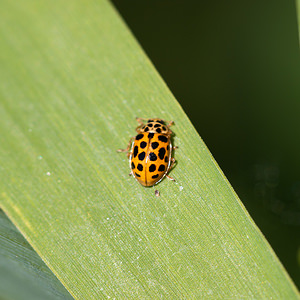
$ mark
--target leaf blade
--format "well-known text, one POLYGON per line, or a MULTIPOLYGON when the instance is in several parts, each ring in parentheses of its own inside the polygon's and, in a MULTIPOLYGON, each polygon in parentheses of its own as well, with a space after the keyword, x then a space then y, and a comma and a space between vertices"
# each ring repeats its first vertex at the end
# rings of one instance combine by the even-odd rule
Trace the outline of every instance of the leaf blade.
POLYGON ((1 210, 0 212, 0 281, 0 292, 1 298, 8 299, 33 299, 31 300, 40 299, 73 299, 51 272, 45 265, 38 255, 34 251, 17 230, 7 218, 1 210))
POLYGON ((1 50, 0 95, 3 100, 1 104, 1 163, 6 175, 2 179, 0 185, 3 190, 1 204, 8 215, 18 226, 31 244, 75 297, 85 299, 112 297, 211 297, 215 298, 234 297, 281 297, 296 298, 296 290, 271 249, 251 219, 192 125, 132 36, 115 12, 107 2, 79 1, 67 6, 59 1, 48 4, 29 1, 20 7, 6 1, 8 16, 2 13, 1 28, 5 28, 1 50), (116 153, 134 133, 135 116, 146 117, 158 117, 174 121, 175 143, 180 146, 175 155, 179 165, 172 172, 178 183, 173 184, 164 179, 158 187, 162 195, 159 199, 154 196, 154 190, 141 187, 132 178, 128 178, 128 164, 125 156, 116 153))

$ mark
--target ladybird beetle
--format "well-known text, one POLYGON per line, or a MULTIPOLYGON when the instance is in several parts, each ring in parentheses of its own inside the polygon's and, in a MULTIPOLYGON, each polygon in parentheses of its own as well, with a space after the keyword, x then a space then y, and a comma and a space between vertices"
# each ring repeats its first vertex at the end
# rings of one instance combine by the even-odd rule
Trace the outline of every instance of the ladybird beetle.
POLYGON ((127 149, 119 149, 118 152, 127 152, 127 156, 129 160, 130 169, 131 169, 130 175, 134 176, 138 182, 144 186, 149 187, 159 183, 165 176, 172 180, 175 180, 167 174, 171 169, 174 166, 175 160, 172 156, 172 151, 176 147, 172 147, 171 138, 172 132, 169 127, 173 124, 173 120, 166 125, 166 121, 158 118, 148 119, 145 125, 142 118, 137 118, 137 120, 140 124, 136 129, 138 134, 134 137, 130 139, 127 149))

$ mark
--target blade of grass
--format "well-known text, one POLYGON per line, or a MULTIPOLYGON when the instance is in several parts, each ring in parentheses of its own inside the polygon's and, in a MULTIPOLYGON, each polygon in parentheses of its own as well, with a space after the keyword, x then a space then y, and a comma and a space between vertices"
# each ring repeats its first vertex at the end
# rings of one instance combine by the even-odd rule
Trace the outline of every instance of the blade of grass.
POLYGON ((2 299, 25 300, 23 299, 38 300, 69 299, 73 299, 67 291, 44 263, 16 228, 8 219, 0 209, 0 295, 2 299))
POLYGON ((270 298, 297 299, 296 289, 272 250, 249 216, 185 114, 110 4, 104 0, 98 1, 48 2, 31 0, 16 3, 3 0, 0 15, 0 63, 0 93, 1 101, 0 120, 1 206, 42 258, 75 298, 82 299, 121 298, 138 299, 151 298, 270 298), (124 155, 116 154, 116 149, 124 147, 134 132, 136 117, 159 117, 174 121, 175 143, 180 147, 176 152, 177 165, 171 175, 177 179, 176 183, 162 181, 156 188, 144 188, 128 176, 128 163, 124 155), (160 189, 161 198, 154 197, 154 189, 160 189))

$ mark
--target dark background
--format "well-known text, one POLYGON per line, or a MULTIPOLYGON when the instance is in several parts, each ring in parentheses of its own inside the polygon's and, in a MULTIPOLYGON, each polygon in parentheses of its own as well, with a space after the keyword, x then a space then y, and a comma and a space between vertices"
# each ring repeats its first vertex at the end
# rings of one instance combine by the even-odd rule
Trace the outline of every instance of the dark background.
POLYGON ((299 266, 300 262, 300 137, 300 67, 296 9, 294 1, 206 1, 152 0, 154 1, 112 0, 114 4, 182 106, 248 210, 250 214, 264 234, 296 284, 300 286, 299 266))

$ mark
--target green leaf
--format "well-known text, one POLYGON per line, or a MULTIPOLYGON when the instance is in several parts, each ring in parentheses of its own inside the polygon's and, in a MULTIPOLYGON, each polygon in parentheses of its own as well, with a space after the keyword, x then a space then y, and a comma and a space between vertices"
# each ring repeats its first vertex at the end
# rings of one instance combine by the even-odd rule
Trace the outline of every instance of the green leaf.
POLYGON ((0 104, 0 126, 1 206, 36 251, 73 296, 78 299, 126 298, 133 299, 210 298, 214 299, 253 298, 298 299, 297 290, 270 247, 248 214, 187 117, 111 5, 105 1, 34 1, 14 2, 3 0, 0 13, 0 104), (135 131, 137 117, 158 117, 176 122, 174 127, 177 165, 170 175, 177 179, 175 183, 165 179, 156 187, 144 188, 129 176, 128 162, 125 155, 116 153, 117 148, 124 148, 135 131), (157 188, 160 192, 160 198, 153 194, 157 188))
POLYGON ((32 300, 73 299, 41 259, 27 242, 17 229, 8 219, 0 209, 0 293, 1 299, 8 299, 21 300, 28 299, 32 300))

